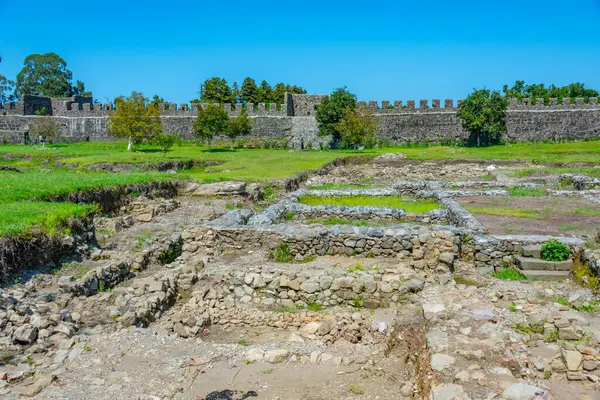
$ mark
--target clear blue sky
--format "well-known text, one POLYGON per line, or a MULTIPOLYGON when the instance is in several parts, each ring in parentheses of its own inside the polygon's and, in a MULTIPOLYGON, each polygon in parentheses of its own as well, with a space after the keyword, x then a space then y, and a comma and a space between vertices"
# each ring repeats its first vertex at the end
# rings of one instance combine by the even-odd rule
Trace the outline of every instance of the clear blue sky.
POLYGON ((329 93, 335 87, 346 86, 362 100, 390 100, 463 98, 475 87, 499 88, 520 78, 530 83, 563 84, 579 81, 600 91, 600 0, 556 1, 552 0, 458 1, 367 1, 307 0, 290 2, 254 1, 176 1, 128 0, 74 1, 0 0, 0 54, 3 58, 0 73, 14 79, 28 53, 56 52, 66 60, 76 79, 81 79, 100 101, 136 90, 150 96, 159 94, 169 101, 180 103, 194 98, 202 81, 213 76, 222 76, 231 83, 251 76, 259 82, 264 79, 273 84, 279 81, 301 85, 311 93, 329 93))

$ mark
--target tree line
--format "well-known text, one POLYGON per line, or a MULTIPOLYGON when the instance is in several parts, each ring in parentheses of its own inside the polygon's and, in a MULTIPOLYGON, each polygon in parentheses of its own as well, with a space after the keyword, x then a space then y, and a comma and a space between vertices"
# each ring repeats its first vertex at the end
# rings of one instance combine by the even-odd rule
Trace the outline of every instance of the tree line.
POLYGON ((262 103, 273 103, 282 104, 286 102, 284 96, 286 92, 292 94, 307 94, 306 90, 299 86, 280 82, 272 86, 264 79, 258 86, 254 79, 249 77, 245 78, 240 87, 236 81, 230 86, 225 78, 217 77, 213 77, 204 81, 200 86, 198 99, 193 99, 192 102, 207 103, 251 103, 255 104, 262 103))
MULTIPOLYGON (((129 96, 122 96, 115 99, 116 109, 109 117, 108 129, 110 134, 119 138, 124 138, 128 140, 127 151, 133 151, 137 145, 145 142, 157 145, 165 152, 182 139, 176 134, 165 134, 160 118, 162 111, 156 102, 152 101, 139 92, 134 92, 129 96)), ((217 135, 225 135, 231 139, 231 146, 233 150, 237 138, 251 134, 253 120, 249 118, 245 108, 236 116, 230 118, 228 113, 223 106, 211 102, 206 105, 199 106, 197 117, 193 124, 194 133, 198 140, 207 143, 210 151, 211 143, 217 135)))

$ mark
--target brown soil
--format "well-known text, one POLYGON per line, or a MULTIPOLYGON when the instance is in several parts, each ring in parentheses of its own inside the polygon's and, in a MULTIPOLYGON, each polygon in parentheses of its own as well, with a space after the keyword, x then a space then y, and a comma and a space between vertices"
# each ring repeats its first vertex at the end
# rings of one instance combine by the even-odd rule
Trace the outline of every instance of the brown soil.
POLYGON ((503 208, 519 210, 537 210, 541 212, 540 219, 515 217, 511 216, 499 216, 483 214, 475 214, 477 220, 487 228, 490 234, 504 235, 511 234, 530 234, 578 237, 591 236, 595 235, 600 224, 600 216, 594 216, 574 212, 579 209, 583 209, 600 212, 600 204, 577 197, 500 197, 482 196, 465 198, 458 200, 465 207, 491 208, 503 208))

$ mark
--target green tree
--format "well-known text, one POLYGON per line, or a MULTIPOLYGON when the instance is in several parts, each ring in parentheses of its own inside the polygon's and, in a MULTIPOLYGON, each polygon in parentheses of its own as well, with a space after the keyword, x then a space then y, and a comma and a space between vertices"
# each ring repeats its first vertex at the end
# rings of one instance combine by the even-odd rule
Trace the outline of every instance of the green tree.
POLYGON ((210 152, 211 148, 211 143, 215 136, 226 132, 229 118, 227 113, 222 106, 219 106, 213 103, 210 103, 204 107, 200 106, 198 109, 198 115, 196 120, 193 125, 194 131, 197 138, 202 141, 207 142, 210 152))
POLYGON ((206 80, 201 86, 201 93, 200 98, 201 102, 206 103, 234 103, 235 101, 232 90, 225 79, 218 77, 214 77, 206 80))
POLYGON ((285 93, 294 94, 307 94, 306 90, 299 86, 286 84, 282 82, 275 84, 273 90, 272 99, 271 101, 276 103, 281 104, 285 103, 285 93))
POLYGON ((270 84, 265 80, 264 79, 261 83, 258 93, 259 93, 259 103, 270 103, 272 98, 273 93, 273 90, 270 84))
POLYGON ((120 138, 128 138, 128 145, 127 150, 132 152, 133 146, 143 142, 152 140, 155 136, 162 133, 164 129, 160 121, 161 110, 145 98, 142 93, 137 92, 133 92, 129 97, 119 97, 115 99, 116 111, 109 117, 109 133, 114 136, 120 138))
POLYGON ((248 77, 243 80, 240 92, 240 99, 242 103, 250 103, 257 104, 259 101, 259 89, 254 79, 248 77))
POLYGON ((30 127, 30 132, 35 141, 39 136, 41 136, 50 143, 52 143, 58 139, 60 134, 61 129, 61 125, 54 119, 50 116, 46 108, 42 108, 41 110, 37 110, 35 114, 38 117, 34 118, 30 127))
POLYGON ((462 125, 465 130, 469 132, 469 136, 465 144, 471 146, 488 146, 501 143, 503 135, 506 131, 506 117, 507 99, 498 92, 485 89, 476 90, 463 101, 457 112, 457 116, 462 120, 462 125))
POLYGON ((229 119, 227 123, 226 132, 227 136, 232 140, 231 147, 233 149, 235 145, 235 140, 239 137, 248 135, 251 133, 252 127, 254 120, 250 119, 244 107, 238 116, 229 119))
POLYGON ((161 134, 163 133, 153 136, 152 143, 160 147, 163 153, 167 153, 176 143, 180 143, 181 139, 178 135, 172 134, 161 134))
POLYGON ((241 90, 237 82, 234 82, 232 85, 231 90, 232 88, 232 95, 233 99, 232 103, 238 103, 240 102, 240 98, 241 90))
POLYGON ((374 117, 366 110, 362 110, 347 108, 344 117, 337 123, 336 130, 340 133, 341 139, 342 147, 357 149, 361 147, 370 148, 374 147, 376 143, 377 130, 378 124, 374 117))
POLYGON ((27 94, 56 97, 70 97, 76 92, 84 87, 82 82, 73 87, 72 82, 72 72, 68 70, 66 61, 54 53, 49 53, 45 54, 32 54, 26 57, 23 68, 17 76, 16 87, 15 93, 18 97, 27 94))
MULTIPOLYGON (((12 100, 13 97, 12 92, 14 89, 14 82, 10 80, 9 80, 4 76, 0 73, 0 105, 4 104, 4 102, 12 100)), ((2 62, 2 58, 0 56, 0 63, 2 62)))
POLYGON ((338 124, 344 117, 348 109, 355 109, 357 104, 355 95, 349 92, 346 87, 336 89, 331 95, 324 97, 321 103, 317 106, 316 117, 318 123, 320 136, 332 135, 332 142, 336 145, 338 144, 341 138, 341 134, 338 130, 338 124))
POLYGON ((162 103, 166 103, 165 102, 164 98, 161 97, 156 94, 155 94, 152 99, 150 103, 157 107, 162 103))
POLYGON ((91 97, 92 93, 88 91, 86 91, 85 86, 85 85, 82 81, 78 80, 77 79, 76 84, 73 88, 73 94, 76 95, 87 97, 91 97))

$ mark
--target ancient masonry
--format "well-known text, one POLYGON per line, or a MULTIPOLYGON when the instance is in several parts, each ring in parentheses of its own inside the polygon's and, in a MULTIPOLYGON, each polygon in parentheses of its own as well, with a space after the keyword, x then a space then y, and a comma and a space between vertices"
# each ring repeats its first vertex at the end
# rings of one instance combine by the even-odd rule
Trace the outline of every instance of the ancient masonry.
MULTIPOLYGON (((35 96, 25 96, 21 102, 7 103, 0 110, 0 141, 11 143, 24 143, 30 124, 37 118, 36 111, 44 108, 51 111, 52 115, 62 126, 63 140, 76 141, 103 141, 114 140, 108 133, 107 127, 108 117, 114 110, 113 104, 94 104, 91 97, 74 96, 68 99, 58 99, 35 96)), ((506 139, 513 141, 553 140, 564 139, 584 139, 600 136, 600 106, 597 98, 590 98, 586 104, 583 99, 579 98, 572 104, 570 99, 564 99, 560 105, 556 99, 551 99, 546 103, 540 98, 534 103, 528 98, 521 102, 511 99, 507 114, 508 133, 506 139)), ((466 136, 456 115, 457 107, 453 99, 445 99, 442 106, 441 100, 420 100, 418 108, 412 99, 405 104, 401 101, 359 102, 360 106, 368 108, 379 121, 379 135, 393 144, 452 141, 466 136)), ((324 95, 287 95, 285 104, 246 104, 249 114, 255 121, 252 137, 265 139, 286 138, 295 148, 318 148, 327 143, 328 139, 317 136, 318 129, 315 117, 315 109, 324 95)), ((186 139, 193 139, 192 125, 197 113, 197 104, 161 104, 163 124, 167 133, 175 133, 186 139)), ((238 114, 242 108, 241 104, 223 104, 231 116, 238 114)))

